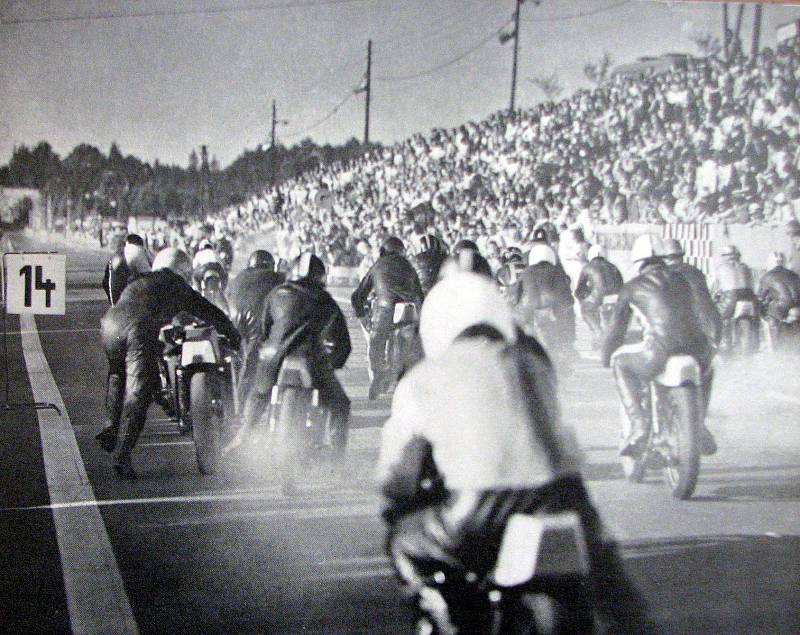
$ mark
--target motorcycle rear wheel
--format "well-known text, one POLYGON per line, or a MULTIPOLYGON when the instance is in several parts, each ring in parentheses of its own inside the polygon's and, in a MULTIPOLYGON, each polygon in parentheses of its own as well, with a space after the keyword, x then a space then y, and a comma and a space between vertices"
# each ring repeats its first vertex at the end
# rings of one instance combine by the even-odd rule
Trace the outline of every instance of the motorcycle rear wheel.
POLYGON ((213 474, 217 469, 221 454, 222 409, 220 384, 219 377, 210 372, 199 372, 192 375, 190 386, 190 404, 192 416, 192 433, 195 445, 196 457, 199 469, 202 474, 213 474))
POLYGON ((698 430, 700 423, 700 395, 696 386, 686 385, 667 389, 664 401, 666 408, 662 433, 669 441, 673 464, 664 469, 674 498, 681 500, 690 499, 695 489, 699 475, 700 457, 698 438, 698 430))
POLYGON ((294 387, 283 387, 273 433, 272 445, 275 459, 275 464, 283 494, 289 496, 296 492, 297 469, 300 458, 301 441, 299 437, 302 432, 308 408, 304 398, 303 392, 294 387))
POLYGON ((736 346, 737 350, 740 354, 747 355, 751 354, 755 352, 755 341, 754 327, 750 319, 740 318, 734 324, 736 346))

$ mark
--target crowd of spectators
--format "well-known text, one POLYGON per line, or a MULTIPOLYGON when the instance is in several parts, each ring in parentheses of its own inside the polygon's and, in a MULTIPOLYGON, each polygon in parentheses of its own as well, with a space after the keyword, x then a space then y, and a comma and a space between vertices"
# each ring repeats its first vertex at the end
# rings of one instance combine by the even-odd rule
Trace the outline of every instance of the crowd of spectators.
POLYGON ((272 225, 276 231, 279 255, 288 258, 309 247, 335 265, 356 265, 389 234, 408 239, 420 226, 439 234, 449 245, 462 238, 474 239, 491 262, 508 245, 525 246, 537 224, 546 219, 561 227, 580 227, 588 238, 597 224, 707 222, 781 225, 800 217, 800 88, 800 39, 794 37, 773 50, 766 47, 754 57, 739 56, 728 62, 715 58, 676 57, 672 69, 650 76, 615 75, 595 89, 579 90, 567 99, 513 112, 500 112, 450 130, 436 129, 370 153, 348 163, 323 165, 251 197, 246 203, 220 212, 215 219, 232 235, 246 235, 272 225))

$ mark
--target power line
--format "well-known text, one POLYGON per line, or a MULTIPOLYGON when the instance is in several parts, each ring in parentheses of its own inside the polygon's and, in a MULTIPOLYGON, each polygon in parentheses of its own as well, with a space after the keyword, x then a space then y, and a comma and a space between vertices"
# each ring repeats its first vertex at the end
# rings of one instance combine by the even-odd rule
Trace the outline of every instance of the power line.
POLYGON ((151 17, 169 17, 199 14, 217 14, 243 12, 264 11, 298 8, 330 6, 368 2, 373 0, 294 0, 287 3, 264 3, 248 5, 227 7, 193 8, 149 11, 132 13, 122 12, 67 16, 45 16, 29 18, 10 18, 0 17, 0 24, 7 25, 38 23, 67 22, 151 17))
POLYGON ((562 21, 581 18, 599 14, 620 7, 624 5, 629 4, 630 0, 623 0, 614 4, 583 12, 579 12, 574 14, 570 14, 557 16, 548 16, 536 18, 531 18, 521 21, 528 23, 553 22, 562 21))
POLYGON ((455 57, 437 65, 420 72, 405 75, 376 77, 375 79, 381 81, 402 81, 431 75, 458 62, 477 50, 496 37, 512 20, 507 20, 502 25, 495 29, 489 34, 455 57))
POLYGON ((350 90, 347 95, 334 106, 333 109, 320 119, 311 124, 305 128, 294 132, 282 135, 283 139, 296 137, 308 132, 321 125, 327 121, 340 110, 342 106, 356 94, 353 90, 350 90))

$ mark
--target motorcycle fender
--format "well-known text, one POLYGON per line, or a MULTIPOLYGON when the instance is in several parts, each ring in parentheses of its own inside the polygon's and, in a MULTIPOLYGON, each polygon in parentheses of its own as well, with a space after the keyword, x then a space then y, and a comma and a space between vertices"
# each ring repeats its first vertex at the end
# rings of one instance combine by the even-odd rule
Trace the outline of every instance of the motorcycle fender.
POLYGON ((579 515, 574 511, 551 514, 528 515, 524 514, 514 514, 509 518, 503 535, 496 565, 492 574, 492 581, 499 587, 511 587, 523 585, 536 576, 583 576, 589 572, 588 550, 579 515))
POLYGON ((734 312, 733 319, 735 320, 743 317, 754 318, 756 314, 755 305, 752 301, 747 301, 741 300, 736 302, 734 312))
POLYGON ((199 340, 197 341, 185 341, 182 346, 181 357, 181 365, 186 366, 196 363, 206 363, 213 364, 217 363, 217 358, 213 343, 209 340, 199 340))
POLYGON ((702 386, 702 378, 699 364, 694 358, 688 355, 676 355, 668 358, 667 362, 663 371, 656 379, 657 383, 666 387, 678 387, 688 383, 698 386, 702 386))

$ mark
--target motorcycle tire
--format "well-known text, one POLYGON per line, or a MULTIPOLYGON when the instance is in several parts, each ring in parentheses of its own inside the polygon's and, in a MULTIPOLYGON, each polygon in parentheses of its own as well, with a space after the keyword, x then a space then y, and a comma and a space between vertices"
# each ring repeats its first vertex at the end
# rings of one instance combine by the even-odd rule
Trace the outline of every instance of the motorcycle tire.
POLYGON ((305 401, 305 392, 294 387, 283 387, 273 433, 272 445, 277 473, 283 494, 289 496, 296 492, 297 470, 301 457, 301 438, 308 410, 308 405, 305 401))
POLYGON ((204 372, 199 372, 192 375, 190 386, 190 404, 192 415, 192 432, 199 471, 203 474, 213 474, 217 469, 221 454, 222 409, 219 377, 212 373, 204 372))
MULTIPOLYGON (((623 472, 627 480, 632 483, 639 483, 643 480, 646 470, 645 460, 642 458, 636 459, 626 456, 621 456, 620 461, 623 472)), ((620 404, 620 409, 622 440, 626 439, 630 432, 630 424, 624 407, 620 404)))
POLYGON ((669 441, 672 453, 673 464, 665 468, 668 483, 674 498, 681 500, 690 499, 695 489, 699 475, 700 457, 698 435, 701 407, 698 387, 691 385, 667 388, 665 398, 661 400, 666 410, 663 421, 664 435, 669 441))

